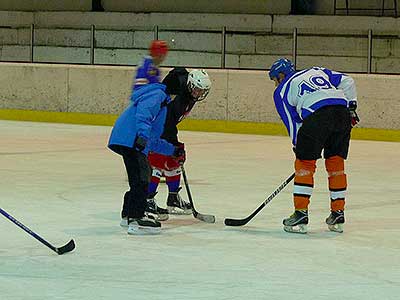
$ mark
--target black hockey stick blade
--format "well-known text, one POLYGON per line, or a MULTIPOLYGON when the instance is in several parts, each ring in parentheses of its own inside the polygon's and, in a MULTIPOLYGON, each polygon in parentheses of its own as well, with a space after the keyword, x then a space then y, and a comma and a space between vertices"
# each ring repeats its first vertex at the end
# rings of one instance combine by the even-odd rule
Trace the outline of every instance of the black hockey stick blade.
POLYGON ((56 253, 60 255, 64 254, 65 253, 70 252, 75 249, 75 243, 73 239, 71 239, 67 244, 61 247, 57 248, 55 248, 56 253))
POLYGON ((246 224, 253 218, 253 213, 252 215, 246 218, 242 219, 237 219, 227 218, 224 220, 224 224, 227 226, 242 226, 246 224))
POLYGON ((283 190, 290 181, 292 181, 295 176, 295 173, 294 173, 282 183, 265 201, 250 215, 247 217, 242 219, 238 219, 226 218, 224 222, 226 226, 242 226, 246 224, 252 219, 253 219, 255 215, 265 207, 281 190, 283 190))
POLYGON ((75 248, 75 244, 73 240, 72 240, 65 245, 59 248, 56 247, 51 244, 46 240, 26 226, 17 220, 12 216, 2 209, 0 207, 0 213, 4 216, 10 221, 32 236, 34 238, 53 251, 60 255, 71 251, 75 248))
POLYGON ((196 211, 196 210, 194 206, 190 190, 186 174, 183 164, 182 163, 181 167, 185 185, 186 189, 190 204, 191 204, 192 208, 193 215, 195 218, 207 223, 215 223, 215 216, 211 215, 202 214, 196 211))

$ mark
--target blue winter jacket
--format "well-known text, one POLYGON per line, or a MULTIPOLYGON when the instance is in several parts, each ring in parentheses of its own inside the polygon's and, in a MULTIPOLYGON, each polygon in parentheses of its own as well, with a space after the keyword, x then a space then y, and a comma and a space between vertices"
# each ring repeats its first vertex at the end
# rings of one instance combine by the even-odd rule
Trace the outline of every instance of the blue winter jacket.
POLYGON ((167 104, 172 100, 165 92, 166 86, 158 83, 146 85, 133 93, 130 104, 116 121, 112 130, 109 140, 108 147, 113 151, 120 154, 119 146, 134 148, 134 143, 137 136, 140 136, 147 140, 147 147, 142 151, 145 155, 150 151, 154 151, 168 156, 172 155, 174 151, 174 146, 166 141, 160 138, 163 131, 167 112, 167 104))

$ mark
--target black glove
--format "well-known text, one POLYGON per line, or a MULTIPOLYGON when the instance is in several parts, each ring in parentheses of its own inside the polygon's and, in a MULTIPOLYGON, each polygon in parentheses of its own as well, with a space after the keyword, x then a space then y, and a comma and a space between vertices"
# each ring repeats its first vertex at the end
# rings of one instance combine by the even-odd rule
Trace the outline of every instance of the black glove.
POLYGON ((360 120, 356 112, 357 106, 357 102, 353 101, 350 101, 349 104, 349 109, 351 121, 351 126, 353 127, 358 124, 358 123, 360 120))
POLYGON ((183 164, 185 162, 186 158, 186 153, 184 148, 184 144, 183 143, 179 143, 175 148, 173 155, 173 157, 179 164, 183 164))
POLYGON ((147 141, 146 139, 140 136, 137 136, 135 140, 134 147, 135 149, 139 151, 143 151, 146 147, 147 141))

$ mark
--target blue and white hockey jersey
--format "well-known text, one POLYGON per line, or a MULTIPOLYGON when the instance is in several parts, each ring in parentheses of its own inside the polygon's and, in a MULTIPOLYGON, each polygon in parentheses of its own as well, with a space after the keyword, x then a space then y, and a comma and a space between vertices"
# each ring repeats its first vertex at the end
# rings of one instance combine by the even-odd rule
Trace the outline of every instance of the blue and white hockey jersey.
POLYGON ((285 125, 292 140, 292 144, 296 146, 297 133, 301 126, 303 121, 315 111, 322 107, 332 105, 342 105, 348 107, 350 102, 357 102, 357 96, 354 80, 350 76, 321 67, 314 67, 312 68, 300 71, 287 75, 283 81, 278 85, 274 93, 274 100, 276 108, 282 120, 285 125))
POLYGON ((132 92, 140 88, 145 85, 152 83, 159 83, 160 81, 160 71, 158 67, 157 67, 153 64, 153 60, 151 56, 146 56, 140 66, 138 66, 136 73, 135 80, 133 84, 132 92))

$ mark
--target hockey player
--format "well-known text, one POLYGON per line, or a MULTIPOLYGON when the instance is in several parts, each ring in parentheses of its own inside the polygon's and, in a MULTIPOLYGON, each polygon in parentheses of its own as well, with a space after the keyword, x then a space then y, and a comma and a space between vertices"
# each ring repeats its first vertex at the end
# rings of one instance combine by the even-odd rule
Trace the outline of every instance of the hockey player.
POLYGON ((134 91, 149 83, 160 83, 160 73, 159 66, 165 59, 168 52, 168 47, 166 42, 162 40, 153 40, 149 48, 149 55, 145 56, 141 65, 137 69, 133 86, 132 90, 134 91))
MULTIPOLYGON (((184 144, 178 141, 178 132, 177 125, 190 113, 196 102, 204 100, 207 96, 211 87, 211 82, 208 74, 203 70, 193 70, 189 72, 184 68, 173 68, 164 79, 162 83, 166 85, 166 93, 171 95, 175 99, 168 106, 167 116, 163 133, 161 137, 175 146, 184 150, 184 144)), ((192 213, 192 208, 190 204, 182 199, 179 194, 180 188, 181 171, 180 164, 184 163, 185 157, 179 162, 171 156, 167 156, 157 151, 153 151, 149 153, 149 160, 153 170, 148 192, 148 197, 149 211, 158 214, 160 220, 164 220, 168 218, 168 213, 173 214, 188 214, 192 213), (156 194, 159 183, 162 176, 166 177, 166 182, 169 192, 167 200, 167 210, 157 206, 154 198, 156 194)))
POLYGON ((147 195, 150 176, 150 166, 148 162, 147 155, 150 148, 165 155, 174 156, 175 159, 180 160, 185 156, 184 149, 175 146, 160 138, 163 131, 167 110, 167 105, 171 100, 170 96, 165 93, 165 85, 158 83, 154 83, 142 87, 133 94, 131 103, 116 121, 111 133, 108 146, 113 151, 121 155, 123 159, 127 172, 130 189, 124 196, 123 208, 121 214, 122 219, 121 226, 128 226, 128 234, 156 234, 161 232, 161 224, 151 216, 145 214, 145 209, 147 205, 147 195))
POLYGON ((351 128, 358 123, 359 119, 356 113, 357 103, 356 87, 354 81, 350 76, 321 67, 315 67, 297 72, 290 60, 282 58, 276 61, 271 67, 269 74, 270 79, 274 81, 276 88, 273 96, 276 108, 291 137, 296 157, 294 166, 295 170, 293 199, 295 211, 291 216, 283 220, 284 230, 288 232, 307 233, 308 215, 308 208, 314 185, 313 177, 316 167, 316 160, 320 158, 323 149, 330 193, 330 206, 331 212, 326 221, 330 231, 343 232, 345 198, 347 183, 344 167, 344 161, 347 157, 348 153, 351 128))

